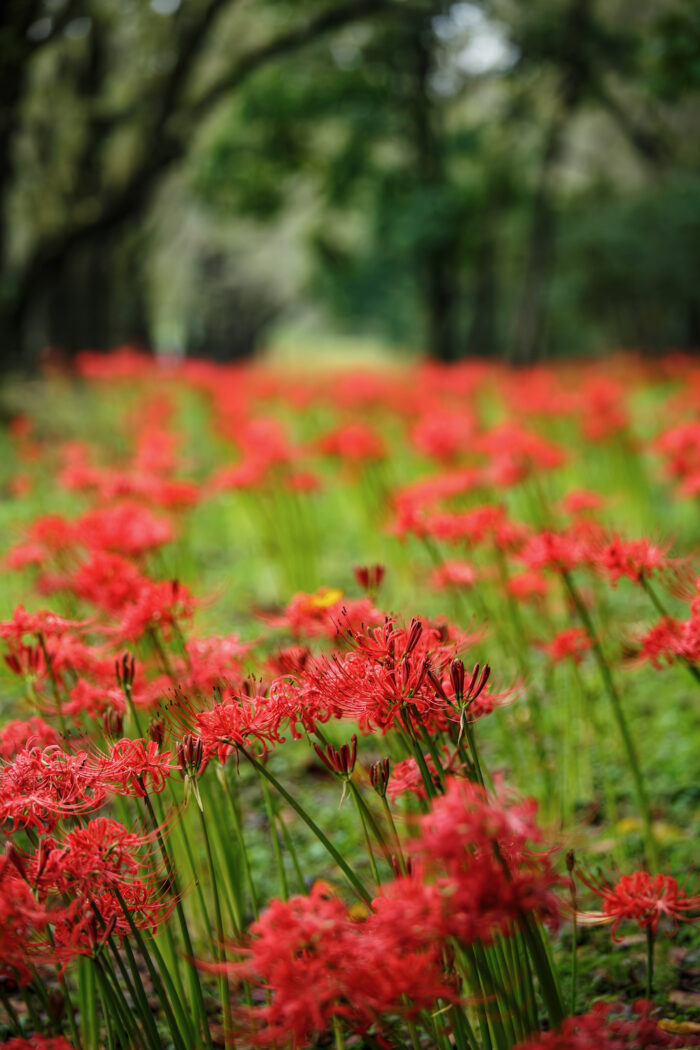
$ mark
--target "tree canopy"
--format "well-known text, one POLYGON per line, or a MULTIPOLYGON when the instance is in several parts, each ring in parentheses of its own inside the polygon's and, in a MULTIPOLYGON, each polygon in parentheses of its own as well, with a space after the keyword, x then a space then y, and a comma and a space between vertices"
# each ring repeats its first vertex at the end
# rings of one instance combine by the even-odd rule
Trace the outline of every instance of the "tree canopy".
POLYGON ((692 0, 651 0, 645 4, 583 0, 448 2, 409 0, 7 0, 0 10, 0 317, 5 365, 33 360, 43 344, 107 346, 126 341, 154 344, 158 309, 184 324, 183 349, 226 355, 247 352, 281 312, 311 306, 340 328, 375 332, 448 361, 469 354, 503 354, 525 363, 544 353, 622 344, 651 347, 700 345, 700 314, 695 290, 700 276, 700 181, 697 127, 700 81, 700 20, 692 0), (152 301, 156 260, 173 260, 175 249, 193 254, 186 320, 152 301), (279 246, 279 266, 291 273, 250 276, 248 260, 251 239, 279 246), (215 234, 185 249, 182 234, 197 219, 215 234), (291 226, 296 255, 287 258, 281 247, 291 226))

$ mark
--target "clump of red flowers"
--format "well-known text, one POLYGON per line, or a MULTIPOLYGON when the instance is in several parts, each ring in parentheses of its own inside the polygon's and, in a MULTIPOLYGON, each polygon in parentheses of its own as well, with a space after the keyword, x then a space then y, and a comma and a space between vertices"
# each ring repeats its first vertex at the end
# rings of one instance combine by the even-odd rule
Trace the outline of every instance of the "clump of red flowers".
POLYGON ((700 1045, 700 1037, 689 1035, 675 1035, 659 1027, 652 1003, 641 1001, 635 1005, 631 1015, 619 1015, 615 1006, 598 1002, 589 1013, 567 1018, 558 1030, 542 1033, 518 1045, 514 1050, 660 1050, 666 1048, 679 1050, 683 1048, 700 1045))

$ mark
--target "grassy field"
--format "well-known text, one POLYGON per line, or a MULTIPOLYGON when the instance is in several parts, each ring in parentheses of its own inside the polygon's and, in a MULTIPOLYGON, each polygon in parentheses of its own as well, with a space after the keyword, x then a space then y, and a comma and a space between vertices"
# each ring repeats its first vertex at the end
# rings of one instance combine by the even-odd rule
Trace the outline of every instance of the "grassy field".
POLYGON ((11 1047, 85 1048, 264 1046, 543 1048, 699 1046, 700 939, 698 932, 700 605, 696 578, 700 468, 700 365, 679 356, 652 363, 628 356, 519 371, 488 363, 292 367, 289 360, 234 368, 193 361, 167 368, 127 351, 107 357, 81 356, 76 376, 56 375, 8 389, 0 459, 3 541, 0 820, 3 836, 0 973, 5 1035, 11 1047))

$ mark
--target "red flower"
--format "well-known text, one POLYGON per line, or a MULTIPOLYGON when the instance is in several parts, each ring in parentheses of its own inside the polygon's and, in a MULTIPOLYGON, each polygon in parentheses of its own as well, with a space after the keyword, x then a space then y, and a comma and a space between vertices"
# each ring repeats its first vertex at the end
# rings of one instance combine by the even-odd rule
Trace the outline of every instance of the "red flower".
POLYGON ((534 534, 528 541, 518 557, 532 570, 550 569, 556 571, 570 571, 582 565, 590 565, 593 554, 589 543, 583 535, 569 529, 569 532, 556 533, 549 531, 534 534))
POLYGON ((358 463, 381 459, 387 454, 383 438, 367 425, 359 422, 339 427, 325 435, 318 442, 318 447, 325 454, 335 456, 350 463, 358 463))
POLYGON ((432 572, 431 579, 432 585, 438 589, 443 589, 448 587, 467 588, 473 587, 477 580, 477 572, 470 563, 459 561, 448 561, 432 572))
POLYGON ((66 832, 60 840, 49 837, 42 840, 41 856, 35 856, 26 865, 28 879, 42 895, 51 890, 66 895, 79 895, 88 898, 107 890, 116 883, 121 887, 138 873, 144 861, 144 848, 150 840, 150 836, 143 836, 131 831, 113 819, 98 817, 88 821, 85 825, 66 832))
POLYGON ((667 557, 668 548, 653 543, 647 538, 626 541, 615 535, 596 555, 595 561, 599 570, 605 574, 614 586, 623 575, 638 583, 642 578, 660 575, 673 581, 678 580, 683 563, 683 559, 672 559, 667 557))
POLYGON ((6 723, 0 730, 0 757, 7 760, 12 759, 16 753, 27 748, 36 747, 43 747, 59 744, 58 734, 55 729, 41 718, 34 715, 26 720, 14 720, 6 723))
POLYGON ((245 962, 227 966, 235 974, 261 984, 268 997, 267 1003, 240 1013, 249 1040, 259 1046, 307 1046, 328 1029, 335 1017, 360 1033, 374 1023, 381 1029, 387 1015, 415 1017, 422 1009, 433 1008, 437 998, 454 999, 454 990, 445 978, 438 943, 424 939, 422 931, 435 925, 426 917, 432 908, 431 899, 412 886, 410 895, 400 894, 378 898, 375 912, 363 920, 353 921, 343 903, 318 882, 307 897, 293 897, 288 902, 273 901, 251 927, 252 938, 245 962))
POLYGON ((591 648, 591 641, 585 630, 581 628, 575 627, 561 631, 548 643, 539 643, 542 650, 548 653, 553 663, 557 663, 569 659, 576 663, 580 663, 585 652, 591 648))
POLYGON ((98 764, 103 783, 108 784, 117 794, 132 795, 143 797, 151 791, 157 793, 163 792, 172 768, 171 753, 167 751, 160 753, 157 744, 153 741, 146 742, 142 739, 131 740, 127 738, 123 738, 112 745, 109 755, 104 757, 98 764))
POLYGON ((524 914, 533 913, 555 926, 558 922, 559 904, 554 890, 562 881, 554 871, 549 852, 532 850, 532 845, 540 841, 541 833, 535 821, 536 803, 532 799, 512 803, 501 793, 494 798, 478 785, 466 780, 452 778, 448 781, 446 793, 434 800, 431 811, 420 819, 420 833, 412 848, 442 899, 441 931, 443 936, 452 935, 467 945, 476 940, 489 944, 498 932, 506 935, 512 923, 517 923, 524 914))
POLYGON ((674 1036, 659 1027, 651 1003, 641 1001, 635 1005, 633 1017, 615 1017, 616 1006, 604 1003, 596 1003, 588 1014, 566 1018, 558 1030, 539 1034, 517 1045, 513 1050, 655 1050, 663 1048, 682 1048, 700 1045, 700 1039, 695 1036, 674 1036))
POLYGON ((144 579, 134 601, 124 606, 119 624, 113 630, 121 642, 132 642, 137 641, 150 631, 156 630, 164 632, 166 639, 176 624, 192 615, 195 603, 188 589, 176 580, 159 582, 144 579))
POLYGON ((617 931, 621 921, 635 921, 643 929, 649 928, 655 935, 662 917, 672 920, 674 933, 679 921, 694 922, 697 916, 689 916, 689 912, 700 912, 700 893, 688 897, 673 877, 662 874, 652 875, 644 871, 639 871, 629 875, 624 875, 613 887, 602 881, 597 882, 578 876, 602 901, 602 913, 588 913, 582 918, 590 922, 612 922, 612 939, 617 940, 617 931))
POLYGON ((11 1038, 3 1044, 5 1050, 73 1050, 72 1045, 62 1036, 44 1036, 36 1034, 26 1039, 20 1038, 11 1038))
POLYGON ((14 829, 33 828, 40 832, 51 831, 63 816, 88 812, 99 808, 106 800, 106 788, 99 769, 95 767, 86 751, 68 754, 56 745, 42 749, 35 747, 20 752, 13 761, 0 766, 0 824, 11 820, 14 829))

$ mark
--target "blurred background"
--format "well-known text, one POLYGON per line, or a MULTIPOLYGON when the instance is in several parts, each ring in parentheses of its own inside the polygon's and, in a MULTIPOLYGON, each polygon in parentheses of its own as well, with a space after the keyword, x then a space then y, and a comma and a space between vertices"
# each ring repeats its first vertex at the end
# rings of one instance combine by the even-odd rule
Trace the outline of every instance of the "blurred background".
POLYGON ((165 353, 239 360, 268 345, 285 348, 300 360, 313 344, 380 347, 450 361, 477 354, 520 362, 627 347, 650 351, 700 348, 700 5, 694 0, 501 0, 451 3, 413 0, 1 0, 0 19, 0 368, 31 369, 47 351, 60 362, 81 348, 106 349, 127 343, 165 353))

